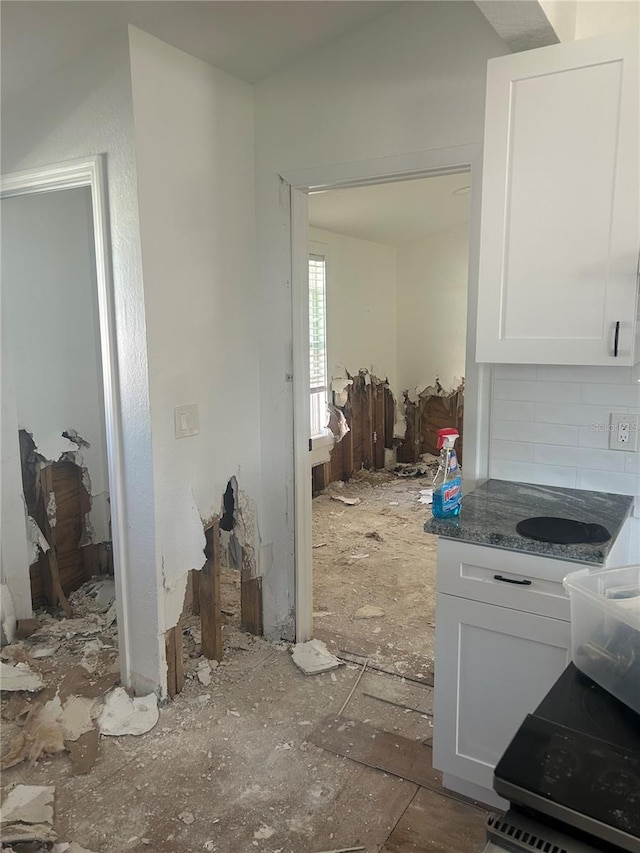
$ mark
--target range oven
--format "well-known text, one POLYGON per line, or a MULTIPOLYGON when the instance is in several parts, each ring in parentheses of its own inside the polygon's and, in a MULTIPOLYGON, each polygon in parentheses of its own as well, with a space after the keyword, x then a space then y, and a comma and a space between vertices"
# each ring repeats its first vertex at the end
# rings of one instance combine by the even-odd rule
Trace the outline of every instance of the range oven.
POLYGON ((534 713, 527 716, 496 767, 493 788, 513 806, 504 817, 491 815, 487 824, 488 843, 486 853, 501 851, 541 851, 545 853, 591 853, 605 851, 615 853, 640 853, 640 716, 597 685, 570 664, 534 713))

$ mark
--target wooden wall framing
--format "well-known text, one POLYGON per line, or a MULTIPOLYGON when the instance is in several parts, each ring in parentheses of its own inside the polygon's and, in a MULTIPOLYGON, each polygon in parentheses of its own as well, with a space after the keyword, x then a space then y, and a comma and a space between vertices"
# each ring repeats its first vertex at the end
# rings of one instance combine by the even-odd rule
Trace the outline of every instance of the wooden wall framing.
POLYGON ((349 430, 343 438, 333 446, 329 462, 312 468, 312 492, 316 495, 332 482, 339 480, 347 481, 360 469, 379 470, 385 468, 385 449, 397 448, 397 461, 403 463, 415 463, 423 453, 438 454, 436 443, 438 430, 445 427, 453 427, 459 430, 460 439, 456 446, 461 463, 464 404, 464 392, 462 387, 448 396, 428 395, 413 403, 406 398, 403 404, 407 423, 405 439, 394 439, 396 402, 387 382, 361 371, 349 386, 347 403, 342 408, 349 430))
POLYGON ((405 437, 397 450, 397 461, 403 463, 417 462, 422 453, 440 454, 437 448, 437 431, 447 427, 457 429, 461 438, 456 442, 457 457, 462 466, 463 451, 464 392, 462 388, 447 396, 433 395, 422 397, 415 403, 405 399, 405 414, 407 425, 405 437))

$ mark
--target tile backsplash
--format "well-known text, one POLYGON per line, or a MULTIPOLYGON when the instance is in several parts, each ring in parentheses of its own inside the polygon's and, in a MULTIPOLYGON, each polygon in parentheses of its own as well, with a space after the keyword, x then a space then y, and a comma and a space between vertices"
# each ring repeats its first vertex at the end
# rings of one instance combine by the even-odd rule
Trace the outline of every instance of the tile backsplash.
POLYGON ((613 451, 608 448, 610 416, 612 412, 640 413, 640 367, 593 367, 571 366, 495 365, 493 369, 489 472, 490 477, 640 496, 640 452, 613 451))

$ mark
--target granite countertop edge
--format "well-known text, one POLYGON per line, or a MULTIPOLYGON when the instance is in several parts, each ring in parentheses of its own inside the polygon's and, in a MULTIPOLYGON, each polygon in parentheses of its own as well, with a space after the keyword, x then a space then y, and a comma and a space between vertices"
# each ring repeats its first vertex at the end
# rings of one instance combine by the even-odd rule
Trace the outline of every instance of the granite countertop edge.
POLYGON ((456 541, 530 554, 584 564, 603 565, 622 527, 633 510, 634 498, 629 496, 508 481, 489 480, 463 497, 461 515, 451 519, 429 518, 424 526, 425 532, 456 541), (605 543, 560 544, 543 542, 521 536, 514 527, 522 519, 540 515, 554 515, 603 524, 609 531, 611 538, 605 543), (561 507, 553 508, 553 502, 563 501, 561 507))

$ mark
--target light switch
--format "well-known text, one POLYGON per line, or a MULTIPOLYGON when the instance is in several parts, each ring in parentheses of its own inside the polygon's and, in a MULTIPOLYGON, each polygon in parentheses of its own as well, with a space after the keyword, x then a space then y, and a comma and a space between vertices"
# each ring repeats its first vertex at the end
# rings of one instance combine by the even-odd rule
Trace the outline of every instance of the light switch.
POLYGON ((192 436, 199 434, 199 420, 198 407, 196 403, 175 407, 174 412, 175 439, 192 436))

